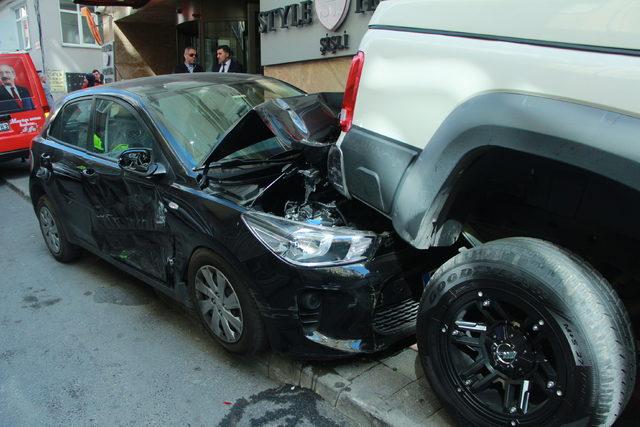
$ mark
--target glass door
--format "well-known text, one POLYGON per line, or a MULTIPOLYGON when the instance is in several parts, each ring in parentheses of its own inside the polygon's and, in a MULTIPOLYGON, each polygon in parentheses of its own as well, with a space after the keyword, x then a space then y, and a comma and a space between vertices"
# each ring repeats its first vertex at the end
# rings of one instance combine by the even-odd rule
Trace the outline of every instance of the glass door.
POLYGON ((246 72, 248 62, 246 21, 212 21, 204 23, 204 60, 202 64, 206 71, 216 71, 219 69, 216 58, 216 52, 219 46, 228 45, 232 52, 232 57, 241 64, 246 72))

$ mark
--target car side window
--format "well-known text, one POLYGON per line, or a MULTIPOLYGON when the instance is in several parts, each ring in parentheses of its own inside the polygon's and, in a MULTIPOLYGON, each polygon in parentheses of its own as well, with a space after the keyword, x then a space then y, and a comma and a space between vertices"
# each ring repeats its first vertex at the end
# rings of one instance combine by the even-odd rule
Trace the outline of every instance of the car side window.
POLYGON ((90 126, 92 99, 85 99, 65 105, 58 115, 50 127, 48 135, 55 139, 82 149, 86 149, 87 141, 87 133, 90 126))
POLYGON ((96 103, 94 132, 91 139, 90 144, 89 151, 101 154, 116 160, 122 152, 131 148, 144 148, 153 149, 154 142, 154 138, 134 113, 122 104, 115 101, 103 99, 98 99, 96 103))

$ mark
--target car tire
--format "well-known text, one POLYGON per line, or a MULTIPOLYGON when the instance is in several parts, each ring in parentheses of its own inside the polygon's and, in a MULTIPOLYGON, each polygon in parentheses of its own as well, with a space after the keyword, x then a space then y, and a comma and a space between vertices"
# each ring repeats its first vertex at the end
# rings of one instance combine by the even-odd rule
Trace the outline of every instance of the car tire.
POLYGON ((64 225, 57 211, 47 196, 42 196, 38 201, 36 208, 37 218, 47 247, 52 256, 58 261, 63 262, 69 262, 75 259, 79 255, 80 251, 79 247, 69 242, 64 225))
POLYGON ((422 296, 417 323, 417 338, 421 363, 433 389, 448 410, 461 425, 487 426, 530 425, 612 425, 630 399, 636 375, 635 345, 628 315, 620 299, 604 278, 588 264, 575 255, 548 242, 530 238, 506 238, 466 250, 449 260, 434 273, 422 296))
POLYGON ((190 262, 188 272, 188 282, 190 297, 196 314, 209 334, 226 349, 234 353, 249 355, 258 354, 266 348, 266 335, 263 321, 254 298, 250 289, 248 280, 242 275, 239 263, 230 261, 208 249, 198 249, 193 255, 190 262))

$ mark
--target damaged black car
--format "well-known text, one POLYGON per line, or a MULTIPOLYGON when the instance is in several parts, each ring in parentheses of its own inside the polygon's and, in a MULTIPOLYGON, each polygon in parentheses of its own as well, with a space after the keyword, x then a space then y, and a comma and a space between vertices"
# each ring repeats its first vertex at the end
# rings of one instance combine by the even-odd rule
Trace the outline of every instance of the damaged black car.
POLYGON ((137 79, 77 92, 68 96, 32 146, 31 198, 48 249, 58 261, 71 261, 83 247, 192 309, 218 343, 233 352, 255 353, 268 347, 304 358, 323 358, 378 351, 413 335, 418 302, 430 270, 451 254, 425 254, 406 245, 393 232, 392 224, 364 205, 341 196, 327 180, 327 151, 339 133, 337 117, 341 96, 334 94, 308 95, 280 81, 260 76, 204 73, 137 79))

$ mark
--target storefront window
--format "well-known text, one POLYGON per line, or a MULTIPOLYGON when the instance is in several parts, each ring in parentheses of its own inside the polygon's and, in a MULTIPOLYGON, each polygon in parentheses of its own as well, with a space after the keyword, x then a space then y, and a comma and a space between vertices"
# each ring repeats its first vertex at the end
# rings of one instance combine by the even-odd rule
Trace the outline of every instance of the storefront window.
MULTIPOLYGON (((74 4, 72 0, 59 0, 60 10, 60 15, 63 43, 68 44, 86 46, 98 46, 92 35, 88 25, 80 10, 81 6, 74 4)), ((88 6, 94 20, 98 28, 102 36, 102 23, 94 12, 96 8, 88 6)))

